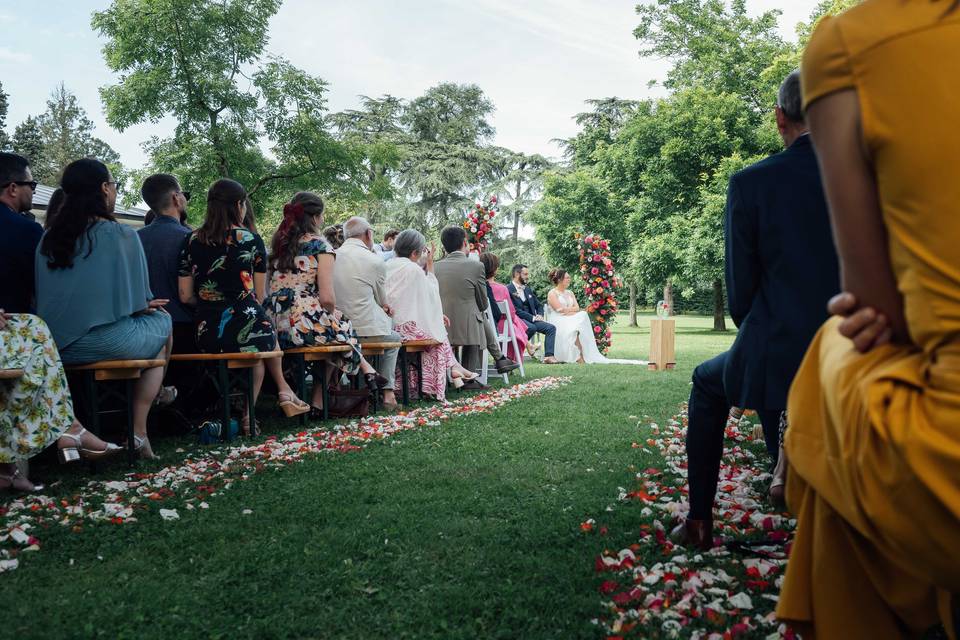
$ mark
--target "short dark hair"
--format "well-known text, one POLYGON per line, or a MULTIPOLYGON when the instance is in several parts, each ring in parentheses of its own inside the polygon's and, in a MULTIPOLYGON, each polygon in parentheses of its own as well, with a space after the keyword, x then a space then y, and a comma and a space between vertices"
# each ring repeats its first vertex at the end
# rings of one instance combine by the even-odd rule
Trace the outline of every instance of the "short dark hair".
POLYGON ((156 213, 160 212, 167 208, 169 194, 180 190, 180 186, 176 177, 170 174, 158 173, 150 176, 145 179, 140 190, 142 198, 150 208, 156 213))
POLYGON ((511 273, 511 277, 514 278, 521 273, 524 268, 527 268, 527 266, 523 264, 515 264, 512 268, 511 273))
POLYGON ((29 161, 24 157, 18 154, 9 152, 2 152, 0 155, 0 185, 2 185, 17 181, 23 181, 26 177, 26 171, 29 166, 29 161))
POLYGON ((400 232, 399 230, 390 228, 384 235, 382 240, 386 241, 398 236, 400 232))
POLYGON ((466 235, 464 229, 458 226, 448 226, 441 230, 440 238, 441 243, 447 254, 462 250, 466 235))
POLYGON ((805 120, 802 104, 802 95, 800 74, 800 70, 793 70, 783 81, 778 91, 777 101, 777 105, 789 120, 796 123, 803 123, 805 120))

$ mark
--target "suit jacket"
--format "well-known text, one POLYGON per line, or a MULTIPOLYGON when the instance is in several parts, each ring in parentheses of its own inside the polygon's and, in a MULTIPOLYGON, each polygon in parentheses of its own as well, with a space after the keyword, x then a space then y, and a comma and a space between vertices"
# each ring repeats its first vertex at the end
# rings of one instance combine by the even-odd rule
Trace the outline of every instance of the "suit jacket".
POLYGON ((334 269, 334 283, 336 299, 336 305, 351 322, 358 336, 383 336, 391 333, 393 323, 382 307, 386 300, 384 288, 386 277, 386 265, 381 256, 373 252, 361 241, 355 238, 349 238, 336 251, 336 259, 334 269))
POLYGON ((533 324, 535 315, 543 315, 544 308, 542 304, 529 286, 524 287, 525 300, 521 299, 518 294, 516 284, 512 281, 507 287, 518 316, 522 319, 533 324))
POLYGON ((827 318, 826 303, 839 289, 839 267, 817 162, 809 135, 803 135, 786 150, 746 168, 732 176, 729 183, 725 221, 726 247, 726 281, 730 314, 739 331, 724 369, 724 385, 728 399, 737 406, 759 410, 783 410, 789 387, 813 336, 827 318))
POLYGON ((484 329, 485 312, 488 307, 487 286, 484 267, 479 261, 468 259, 463 252, 457 251, 436 262, 434 266, 434 273, 439 284, 443 313, 451 320, 448 332, 450 344, 457 346, 486 344, 486 337, 484 329))

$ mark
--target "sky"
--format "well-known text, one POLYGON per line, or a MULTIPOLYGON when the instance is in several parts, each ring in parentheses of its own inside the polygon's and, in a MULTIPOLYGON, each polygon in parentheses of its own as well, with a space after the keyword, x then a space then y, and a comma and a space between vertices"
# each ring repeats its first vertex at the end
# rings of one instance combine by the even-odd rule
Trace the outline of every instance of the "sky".
MULTIPOLYGON (((658 94, 648 83, 663 79, 669 64, 662 60, 640 59, 632 31, 637 23, 634 0, 287 0, 271 21, 268 51, 329 82, 329 109, 333 112, 357 107, 359 95, 414 98, 430 87, 444 81, 479 84, 497 108, 490 120, 497 132, 493 143, 518 151, 557 157, 560 152, 551 139, 571 137, 578 130, 572 116, 586 109, 586 99, 615 96, 636 99, 658 94)), ((103 40, 90 27, 90 13, 110 6, 108 0, 0 0, 0 80, 10 103, 7 120, 8 134, 27 116, 41 113, 52 89, 63 81, 96 125, 96 134, 118 151, 125 166, 140 167, 147 161, 140 144, 152 136, 167 137, 175 124, 169 119, 138 125, 121 133, 110 128, 103 115, 98 88, 117 81, 102 59, 103 40)), ((807 19, 818 0, 746 0, 751 13, 781 9, 780 29, 784 39, 795 40, 795 23, 807 19)))

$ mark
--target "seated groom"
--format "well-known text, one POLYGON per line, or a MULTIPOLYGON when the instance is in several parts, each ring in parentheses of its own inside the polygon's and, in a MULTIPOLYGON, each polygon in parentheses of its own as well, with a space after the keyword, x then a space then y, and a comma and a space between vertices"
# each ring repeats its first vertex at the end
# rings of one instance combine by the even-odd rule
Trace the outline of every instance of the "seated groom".
POLYGON ((746 168, 731 177, 728 188, 725 226, 726 248, 726 279, 730 313, 740 332, 730 350, 696 367, 689 402, 687 449, 690 512, 686 521, 674 530, 673 537, 680 542, 709 550, 713 542, 712 514, 723 450, 725 426, 732 405, 757 410, 762 424, 766 446, 775 463, 778 453, 779 416, 785 409, 788 389, 810 342, 827 317, 826 303, 839 289, 838 263, 816 158, 802 110, 799 72, 791 72, 779 89, 776 111, 777 125, 786 150, 746 168))
MULTIPOLYGON (((488 322, 485 313, 489 306, 485 270, 481 262, 469 259, 466 254, 468 246, 465 230, 458 226, 448 226, 441 231, 441 243, 447 255, 434 264, 434 273, 439 285, 443 313, 449 320, 448 336, 450 345, 463 347, 462 364, 466 369, 477 371, 482 364, 481 354, 485 348, 494 359, 498 373, 503 374, 518 368, 519 364, 505 357, 499 347, 492 322, 488 322)), ((478 381, 465 382, 465 388, 483 388, 478 381)))
MULTIPOLYGON (((344 243, 337 249, 333 276, 337 307, 351 322, 361 342, 401 342, 401 336, 393 331, 393 325, 384 290, 386 275, 386 265, 383 259, 373 251, 373 231, 367 220, 361 217, 352 217, 343 224, 344 243)), ((379 359, 378 373, 387 380, 383 393, 384 407, 388 409, 396 408, 397 404, 394 388, 396 363, 399 349, 387 349, 379 359)))
POLYGON ((537 332, 545 335, 544 346, 544 355, 543 364, 559 364, 554 355, 556 330, 555 326, 545 321, 543 306, 533 291, 527 284, 529 280, 529 271, 526 265, 518 264, 512 268, 512 281, 507 287, 518 315, 527 326, 527 337, 532 338, 537 332))

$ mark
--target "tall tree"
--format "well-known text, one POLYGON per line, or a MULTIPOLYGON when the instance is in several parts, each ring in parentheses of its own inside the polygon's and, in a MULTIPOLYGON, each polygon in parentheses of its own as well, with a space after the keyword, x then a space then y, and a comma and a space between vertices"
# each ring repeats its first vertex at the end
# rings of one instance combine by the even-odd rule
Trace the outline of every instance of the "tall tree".
POLYGON ((526 154, 501 148, 496 151, 497 155, 494 172, 497 180, 487 188, 501 199, 500 212, 505 220, 512 220, 512 238, 515 243, 519 240, 521 219, 534 205, 540 199, 545 172, 552 168, 553 164, 540 154, 526 154))
POLYGON ((48 162, 44 154, 44 147, 43 138, 40 132, 40 126, 39 119, 34 116, 28 116, 24 121, 16 126, 10 145, 13 151, 27 158, 31 164, 37 167, 46 167, 48 162))
POLYGON ((8 96, 3 90, 2 83, 0 83, 0 150, 5 150, 10 147, 11 141, 6 131, 6 120, 8 112, 8 96))

